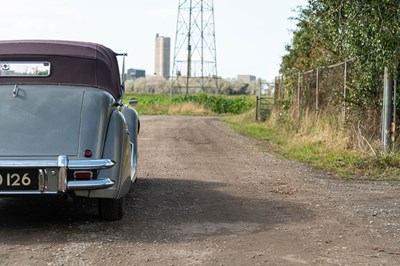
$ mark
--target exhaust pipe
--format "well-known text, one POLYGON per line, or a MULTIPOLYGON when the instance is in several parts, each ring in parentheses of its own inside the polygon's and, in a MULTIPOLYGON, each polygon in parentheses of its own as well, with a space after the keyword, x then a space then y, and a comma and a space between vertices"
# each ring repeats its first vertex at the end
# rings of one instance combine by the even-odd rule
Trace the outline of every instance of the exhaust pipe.
POLYGON ((69 202, 73 202, 75 198, 75 195, 72 193, 62 193, 61 195, 60 193, 60 198, 62 201, 69 202))

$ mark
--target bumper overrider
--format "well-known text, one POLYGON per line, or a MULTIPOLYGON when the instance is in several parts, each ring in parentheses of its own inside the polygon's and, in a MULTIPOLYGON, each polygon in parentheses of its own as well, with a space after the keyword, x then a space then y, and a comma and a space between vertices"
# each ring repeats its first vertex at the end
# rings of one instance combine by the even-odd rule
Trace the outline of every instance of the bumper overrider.
POLYGON ((60 155, 57 159, 51 160, 17 160, 0 160, 0 169, 17 169, 26 168, 37 169, 39 170, 38 181, 38 189, 34 191, 4 190, 0 190, 0 195, 7 195, 26 194, 30 195, 39 194, 63 194, 69 191, 82 190, 88 190, 103 189, 111 187, 116 183, 109 178, 105 178, 89 180, 68 180, 67 171, 72 170, 98 170, 112 168, 115 164, 115 162, 109 159, 77 159, 69 160, 67 155, 60 155), (57 179, 56 188, 49 188, 48 185, 50 176, 57 179))

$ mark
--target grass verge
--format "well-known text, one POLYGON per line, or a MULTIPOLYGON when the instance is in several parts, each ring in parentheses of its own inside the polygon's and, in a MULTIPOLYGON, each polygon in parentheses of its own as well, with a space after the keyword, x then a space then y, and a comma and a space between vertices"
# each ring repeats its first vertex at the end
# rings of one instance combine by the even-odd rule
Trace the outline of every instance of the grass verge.
POLYGON ((284 125, 280 124, 275 121, 261 122, 256 122, 254 110, 237 116, 224 117, 223 121, 228 124, 237 132, 244 135, 260 141, 261 145, 274 154, 288 159, 308 163, 317 167, 339 175, 344 178, 352 179, 375 180, 389 180, 400 181, 400 155, 396 153, 383 156, 368 155, 357 151, 348 149, 348 142, 347 133, 336 128, 333 128, 321 123, 314 124, 312 128, 296 131, 286 129, 284 125))

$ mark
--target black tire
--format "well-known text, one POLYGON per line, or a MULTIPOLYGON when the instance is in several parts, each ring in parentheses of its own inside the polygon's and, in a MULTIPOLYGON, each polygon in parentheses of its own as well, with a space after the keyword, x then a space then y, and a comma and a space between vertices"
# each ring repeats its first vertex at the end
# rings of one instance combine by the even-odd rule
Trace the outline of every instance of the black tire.
POLYGON ((126 207, 125 196, 122 197, 118 199, 102 198, 99 199, 99 209, 100 217, 104 220, 109 221, 113 221, 120 220, 124 217, 126 207))

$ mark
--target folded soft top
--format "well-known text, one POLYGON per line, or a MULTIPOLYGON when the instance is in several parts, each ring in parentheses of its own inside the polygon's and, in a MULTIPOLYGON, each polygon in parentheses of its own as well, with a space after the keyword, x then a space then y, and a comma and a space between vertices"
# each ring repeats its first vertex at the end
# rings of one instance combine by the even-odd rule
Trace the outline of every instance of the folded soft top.
POLYGON ((102 45, 94 43, 66 41, 44 40, 18 40, 14 41, 0 41, 0 63, 4 61, 48 61, 52 65, 49 77, 20 77, 0 76, 0 84, 22 84, 26 83, 33 84, 54 84, 75 85, 94 86, 105 90, 112 94, 116 99, 121 98, 121 86, 118 63, 116 58, 116 54, 110 49, 102 45))

